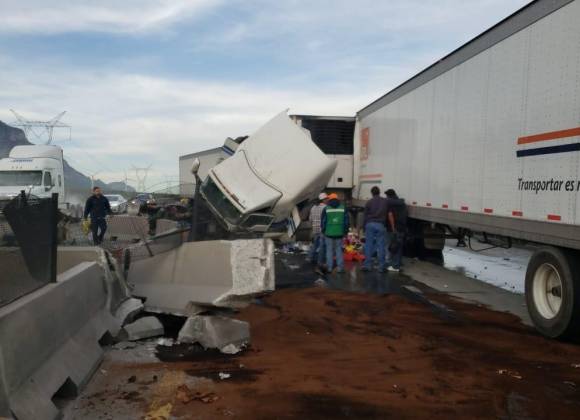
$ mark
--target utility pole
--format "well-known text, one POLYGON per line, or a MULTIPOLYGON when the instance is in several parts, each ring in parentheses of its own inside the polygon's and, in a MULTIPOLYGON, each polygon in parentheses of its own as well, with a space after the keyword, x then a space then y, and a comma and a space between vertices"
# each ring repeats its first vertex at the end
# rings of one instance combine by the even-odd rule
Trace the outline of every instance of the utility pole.
POLYGON ((53 133, 55 128, 64 128, 69 130, 69 141, 71 138, 71 126, 60 121, 66 112, 64 111, 47 121, 28 119, 23 116, 12 109, 10 110, 17 120, 13 125, 22 129, 29 140, 32 133, 38 140, 44 141, 48 145, 52 143, 53 139, 53 133), (44 137, 47 140, 43 140, 44 137))

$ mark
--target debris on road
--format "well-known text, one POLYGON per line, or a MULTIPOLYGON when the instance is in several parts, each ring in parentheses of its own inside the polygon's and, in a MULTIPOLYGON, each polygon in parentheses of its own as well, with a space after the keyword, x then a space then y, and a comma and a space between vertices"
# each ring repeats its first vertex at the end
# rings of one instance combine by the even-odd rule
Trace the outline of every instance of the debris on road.
POLYGON ((136 343, 128 341, 122 341, 112 345, 112 347, 113 349, 118 350, 123 350, 135 348, 137 345, 136 343))
POLYGON ((570 386, 574 388, 577 386, 575 382, 569 381, 564 381, 563 383, 570 386))
POLYGON ((174 345, 175 343, 173 339, 171 338, 166 338, 164 337, 157 340, 157 345, 166 347, 170 347, 174 345))
POLYGON ((236 354, 242 351, 244 349, 240 346, 237 346, 233 344, 229 344, 219 350, 225 354, 232 354, 230 355, 236 354))
POLYGON ((148 316, 139 319, 130 324, 124 326, 120 334, 125 340, 134 341, 164 335, 164 328, 160 321, 155 316, 148 316))
POLYGON ((236 347, 242 347, 248 344, 250 340, 250 332, 249 323, 222 316, 207 316, 197 315, 187 319, 178 336, 178 341, 182 343, 199 343, 205 348, 225 349, 228 345, 232 345, 236 347))
POLYGON ((227 373, 219 372, 218 376, 219 378, 219 379, 223 380, 228 379, 231 377, 231 374, 227 373))
POLYGON ((500 375, 507 375, 514 378, 520 380, 524 378, 517 372, 506 369, 500 369, 496 372, 500 375))
POLYGON ((199 392, 201 391, 193 392, 185 383, 177 387, 176 399, 183 404, 187 404, 193 401, 199 401, 206 404, 212 403, 218 400, 219 398, 215 393, 211 392, 199 392))

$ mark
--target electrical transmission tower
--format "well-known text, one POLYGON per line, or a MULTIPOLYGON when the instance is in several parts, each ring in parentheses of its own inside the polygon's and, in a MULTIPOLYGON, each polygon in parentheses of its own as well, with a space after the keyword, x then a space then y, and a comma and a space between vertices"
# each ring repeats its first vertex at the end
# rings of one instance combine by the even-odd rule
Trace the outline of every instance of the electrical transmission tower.
POLYGON ((128 190, 129 185, 128 184, 129 181, 136 181, 135 179, 129 178, 128 177, 126 169, 124 172, 124 191, 127 192, 128 190))
POLYGON ((138 168, 140 167, 138 167, 132 166, 132 168, 135 172, 135 177, 137 181, 138 188, 137 189, 138 192, 145 192, 146 188, 146 181, 148 173, 152 166, 152 164, 148 165, 150 166, 138 168))
POLYGON ((51 144, 53 140, 53 133, 55 128, 63 128, 68 129, 69 135, 69 141, 71 138, 71 126, 60 121, 66 112, 65 110, 50 120, 46 121, 35 120, 27 119, 12 109, 10 109, 16 119, 15 126, 22 128, 27 138, 30 140, 30 134, 33 134, 39 141, 45 141, 45 144, 51 144))

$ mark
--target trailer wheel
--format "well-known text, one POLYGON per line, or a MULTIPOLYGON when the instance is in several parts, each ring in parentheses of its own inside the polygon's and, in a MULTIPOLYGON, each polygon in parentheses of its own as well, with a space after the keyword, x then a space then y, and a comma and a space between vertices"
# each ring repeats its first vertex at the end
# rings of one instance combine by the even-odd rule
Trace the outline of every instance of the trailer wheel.
POLYGON ((568 339, 577 338, 580 332, 580 276, 578 258, 578 254, 572 251, 550 247, 536 251, 529 262, 526 274, 525 294, 529 314, 537 330, 544 335, 551 338, 568 339))

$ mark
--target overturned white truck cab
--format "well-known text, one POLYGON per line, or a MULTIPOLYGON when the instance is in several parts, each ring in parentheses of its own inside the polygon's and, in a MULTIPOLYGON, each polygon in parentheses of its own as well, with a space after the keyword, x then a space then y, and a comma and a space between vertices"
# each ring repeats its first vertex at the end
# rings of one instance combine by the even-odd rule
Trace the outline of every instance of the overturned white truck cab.
POLYGON ((259 129, 238 147, 233 155, 211 169, 201 188, 201 193, 209 208, 229 232, 242 231, 261 233, 268 231, 273 223, 283 222, 290 217, 289 223, 294 230, 299 220, 296 216, 300 205, 313 199, 325 188, 336 167, 336 162, 330 159, 314 144, 308 131, 295 124, 284 110, 259 129))

